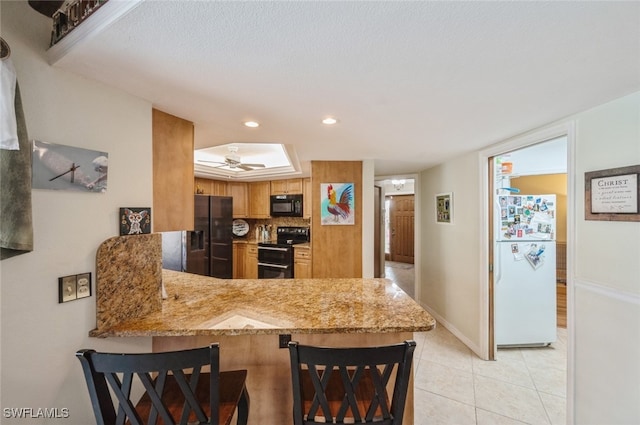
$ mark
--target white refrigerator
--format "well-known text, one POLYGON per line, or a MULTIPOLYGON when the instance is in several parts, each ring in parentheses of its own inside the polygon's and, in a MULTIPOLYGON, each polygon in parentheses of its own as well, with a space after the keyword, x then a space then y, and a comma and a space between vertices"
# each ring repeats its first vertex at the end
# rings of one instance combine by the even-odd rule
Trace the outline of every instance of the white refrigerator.
POLYGON ((494 320, 495 342, 497 346, 544 346, 556 341, 556 247, 555 243, 556 225, 556 195, 522 195, 506 194, 496 196, 496 240, 494 256, 494 320))

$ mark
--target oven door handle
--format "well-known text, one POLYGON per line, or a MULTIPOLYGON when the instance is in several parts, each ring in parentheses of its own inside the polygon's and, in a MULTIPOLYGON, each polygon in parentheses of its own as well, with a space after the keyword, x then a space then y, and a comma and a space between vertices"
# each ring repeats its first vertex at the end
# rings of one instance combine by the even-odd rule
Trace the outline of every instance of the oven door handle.
POLYGON ((290 267, 286 265, 282 265, 263 263, 259 262, 258 265, 259 266, 270 267, 274 267, 283 269, 287 269, 290 267))
POLYGON ((265 250, 280 251, 285 252, 289 250, 290 248, 275 247, 259 246, 258 245, 258 249, 261 250, 265 250))

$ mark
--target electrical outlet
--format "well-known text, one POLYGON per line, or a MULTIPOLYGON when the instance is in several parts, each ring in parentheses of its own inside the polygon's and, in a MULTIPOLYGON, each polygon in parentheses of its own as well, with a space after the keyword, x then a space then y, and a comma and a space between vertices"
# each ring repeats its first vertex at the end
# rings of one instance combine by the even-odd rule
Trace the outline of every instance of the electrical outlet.
POLYGON ((291 335, 289 334, 283 334, 279 335, 279 348, 288 348, 288 344, 291 340, 291 335))
POLYGON ((87 297, 91 296, 91 273, 83 273, 77 275, 77 297, 78 299, 87 297))
POLYGON ((59 277, 59 303, 62 303, 74 300, 77 298, 77 275, 59 277))

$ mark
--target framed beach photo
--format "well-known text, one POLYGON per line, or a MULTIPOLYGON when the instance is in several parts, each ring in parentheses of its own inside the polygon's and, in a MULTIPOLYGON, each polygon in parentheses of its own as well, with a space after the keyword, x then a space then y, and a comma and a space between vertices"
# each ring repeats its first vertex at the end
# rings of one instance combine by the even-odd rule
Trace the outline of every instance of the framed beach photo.
POLYGON ((37 189, 60 190, 103 193, 107 191, 108 163, 108 153, 104 152, 33 140, 32 145, 32 188, 37 189))

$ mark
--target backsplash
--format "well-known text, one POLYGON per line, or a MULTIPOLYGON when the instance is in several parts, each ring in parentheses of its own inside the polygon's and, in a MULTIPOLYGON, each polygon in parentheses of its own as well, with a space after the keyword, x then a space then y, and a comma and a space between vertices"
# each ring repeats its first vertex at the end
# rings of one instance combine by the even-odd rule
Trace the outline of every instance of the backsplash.
POLYGON ((234 239, 247 240, 254 240, 256 233, 256 227, 260 226, 271 225, 272 233, 272 238, 276 238, 275 232, 278 227, 289 226, 310 227, 310 219, 291 217, 277 217, 279 218, 263 219, 244 219, 249 225, 249 233, 244 237, 234 237, 234 239))

